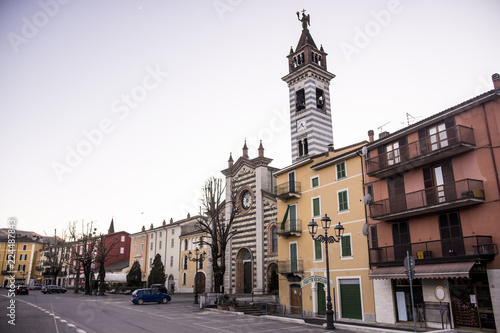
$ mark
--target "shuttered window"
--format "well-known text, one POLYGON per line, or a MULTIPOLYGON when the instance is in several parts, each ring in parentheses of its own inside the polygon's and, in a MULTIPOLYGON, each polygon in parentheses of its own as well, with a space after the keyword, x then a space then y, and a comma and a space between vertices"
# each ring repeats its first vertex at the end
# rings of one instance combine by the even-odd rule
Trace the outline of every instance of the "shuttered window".
POLYGON ((322 243, 316 240, 314 240, 315 256, 315 260, 322 260, 322 243))
POLYGON ((345 162, 343 162, 336 165, 337 176, 337 179, 345 178, 346 176, 346 167, 345 162))
POLYGON ((342 254, 341 252, 342 257, 352 257, 351 240, 351 236, 349 235, 344 235, 341 239, 341 246, 342 254))
POLYGON ((338 192, 338 203, 339 211, 349 210, 348 203, 348 197, 347 190, 343 191, 338 192))
POLYGON ((314 198, 313 201, 313 216, 316 217, 320 216, 320 198, 314 198))

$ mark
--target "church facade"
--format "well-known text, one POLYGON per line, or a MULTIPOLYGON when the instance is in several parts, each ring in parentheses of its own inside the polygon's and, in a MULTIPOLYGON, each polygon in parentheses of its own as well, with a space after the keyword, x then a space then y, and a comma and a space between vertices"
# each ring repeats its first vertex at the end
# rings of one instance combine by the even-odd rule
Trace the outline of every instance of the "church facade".
MULTIPOLYGON (((230 201, 234 194, 236 198, 236 204, 239 212, 234 221, 233 226, 238 232, 231 240, 228 247, 229 254, 226 259, 225 290, 230 293, 249 293, 262 294, 269 291, 269 283, 274 277, 277 281, 277 231, 276 227, 277 211, 274 190, 276 179, 272 173, 278 169, 269 166, 272 160, 264 156, 264 149, 261 143, 258 149, 258 157, 249 159, 248 150, 245 142, 242 155, 235 163, 231 155, 228 162, 228 168, 221 170, 226 179, 226 202, 230 201)), ((230 205, 226 205, 226 219, 229 219, 230 211, 230 205)))

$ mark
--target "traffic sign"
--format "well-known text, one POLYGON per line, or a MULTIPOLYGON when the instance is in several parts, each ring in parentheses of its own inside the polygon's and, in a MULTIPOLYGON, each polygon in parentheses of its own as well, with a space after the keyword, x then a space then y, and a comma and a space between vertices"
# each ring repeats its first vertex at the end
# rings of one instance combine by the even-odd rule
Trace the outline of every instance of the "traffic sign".
POLYGON ((408 255, 404 260, 404 266, 406 269, 407 270, 413 270, 415 267, 415 261, 414 257, 408 255))

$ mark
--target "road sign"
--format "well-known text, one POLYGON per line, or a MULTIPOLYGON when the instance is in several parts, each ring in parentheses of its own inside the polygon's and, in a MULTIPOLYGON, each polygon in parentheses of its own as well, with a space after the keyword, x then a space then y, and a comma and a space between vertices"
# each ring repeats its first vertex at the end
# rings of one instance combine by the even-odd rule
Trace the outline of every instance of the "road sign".
POLYGON ((407 270, 413 270, 415 267, 415 261, 414 257, 408 255, 404 260, 404 266, 406 269, 407 270))
POLYGON ((438 301, 444 301, 446 294, 445 289, 443 287, 439 286, 435 288, 435 296, 438 301))

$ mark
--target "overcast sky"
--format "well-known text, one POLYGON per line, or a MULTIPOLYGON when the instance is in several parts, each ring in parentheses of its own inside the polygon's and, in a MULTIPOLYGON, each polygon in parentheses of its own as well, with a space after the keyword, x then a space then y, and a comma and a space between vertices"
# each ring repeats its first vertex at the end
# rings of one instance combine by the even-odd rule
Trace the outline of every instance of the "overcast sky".
POLYGON ((311 17, 310 31, 317 45, 322 44, 327 54, 328 70, 336 75, 330 86, 335 147, 340 148, 367 139, 367 131, 395 131, 407 123, 407 115, 419 120, 492 89, 491 74, 500 71, 500 46, 498 42, 500 1, 417 1, 413 0, 389 1, 314 1, 196 0, 186 1, 142 0, 88 1, 48 0, 34 1, 2 0, 0 7, 0 227, 7 227, 9 216, 18 219, 17 229, 51 234, 56 227, 59 233, 71 221, 96 221, 99 231, 106 232, 112 217, 116 231, 138 232, 143 225, 160 225, 163 220, 178 220, 197 213, 203 184, 209 176, 223 177, 220 171, 226 168, 230 151, 237 160, 246 137, 251 157, 256 157, 259 140, 263 141, 266 156, 273 159, 272 166, 279 168, 291 165, 288 88, 281 78, 288 73, 287 55, 297 44, 302 30, 295 12, 305 8, 311 17))

